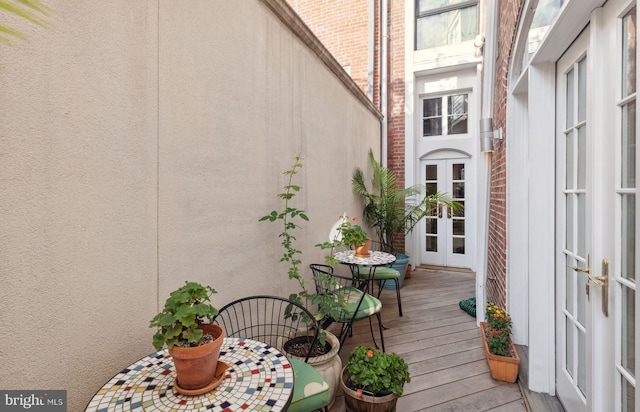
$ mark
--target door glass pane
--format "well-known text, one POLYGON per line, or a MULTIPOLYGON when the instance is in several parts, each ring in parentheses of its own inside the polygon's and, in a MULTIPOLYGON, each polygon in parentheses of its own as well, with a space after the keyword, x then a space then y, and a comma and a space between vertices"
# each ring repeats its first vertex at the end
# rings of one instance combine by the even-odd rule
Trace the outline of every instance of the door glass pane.
MULTIPOLYGON (((574 303, 573 299, 575 287, 576 279, 576 272, 572 269, 568 265, 566 269, 566 274, 565 278, 566 280, 566 285, 565 292, 566 290, 565 301, 565 310, 571 315, 575 316, 574 303)), ((576 265, 574 261, 571 266, 576 265)))
POLYGON ((459 95, 448 96, 448 134, 463 134, 467 133, 468 105, 468 94, 463 94, 459 95))
POLYGON ((457 183, 453 183, 453 187, 452 194, 454 199, 463 199, 465 196, 465 183, 463 182, 459 182, 457 183))
POLYGON ((636 207, 635 196, 634 194, 624 194, 622 197, 622 216, 621 233, 622 237, 621 242, 621 277, 635 281, 635 261, 636 235, 635 231, 636 219, 636 215, 635 211, 636 207))
POLYGON ((465 254, 465 239, 463 238, 453 238, 453 253, 456 254, 465 254))
POLYGON ((577 379, 578 387, 583 394, 586 394, 586 339, 585 332, 579 329, 577 330, 578 340, 577 344, 578 348, 577 379))
POLYGON ((427 236, 425 242, 425 250, 428 252, 436 252, 438 251, 437 246, 437 237, 427 236))
POLYGON ((578 128, 578 139, 577 144, 578 148, 578 152, 577 179, 577 189, 584 189, 586 186, 586 148, 587 144, 586 139, 586 132, 587 130, 585 126, 578 128))
POLYGON ((566 90, 567 95, 566 98, 566 120, 565 129, 571 128, 574 124, 574 89, 574 70, 572 69, 567 73, 566 78, 567 83, 566 90))
POLYGON ((631 101, 622 108, 622 148, 621 163, 622 175, 622 188, 634 188, 636 184, 635 180, 636 172, 636 126, 635 122, 636 116, 636 101, 631 101))
POLYGON ((575 166, 574 168, 575 160, 576 131, 570 130, 566 135, 566 189, 576 189, 575 178, 575 166))
POLYGON ((579 256, 586 258, 586 236, 585 232, 586 218, 586 194, 578 194, 577 199, 577 252, 579 256))
POLYGON ((623 45, 622 50, 623 54, 622 65, 622 79, 623 83, 622 88, 624 97, 628 96, 636 91, 636 49, 637 45, 636 36, 636 8, 634 7, 623 19, 623 32, 622 39, 623 45))
POLYGON ((622 301, 622 351, 622 366, 628 370, 633 375, 635 375, 635 354, 634 350, 635 342, 635 290, 627 287, 623 286, 622 301))
POLYGON ((465 234, 465 221, 463 220, 458 219, 454 219, 453 224, 453 235, 464 236, 465 234))
POLYGON ((574 210, 575 206, 574 201, 575 194, 568 194, 565 196, 566 200, 566 239, 565 248, 568 250, 574 251, 576 246, 574 235, 574 223, 575 215, 574 210))
POLYGON ((575 374, 574 373, 574 354, 573 350, 574 346, 574 334, 575 328, 572 321, 568 318, 566 318, 566 326, 565 330, 566 334, 566 341, 565 364, 565 369, 569 375, 573 378, 575 374))
POLYGON ((437 192, 437 183, 427 183, 425 186, 425 193, 427 196, 430 195, 435 195, 437 192))
POLYGON ((586 69, 587 71, 586 58, 583 58, 578 64, 578 121, 581 122, 586 120, 586 102, 587 82, 586 69))
POLYGON ((458 217, 464 217, 465 215, 464 203, 466 202, 457 200, 460 205, 461 205, 460 210, 457 211, 452 215, 458 217))
POLYGON ((426 176, 426 180, 429 181, 433 181, 437 180, 437 165, 433 164, 435 165, 426 165, 426 170, 425 168, 426 176))
POLYGON ((633 385, 622 377, 623 384, 622 382, 622 411, 631 412, 635 412, 635 390, 633 385))
POLYGON ((465 171, 464 164, 453 164, 452 167, 453 180, 464 180, 465 178, 465 171))
POLYGON ((436 235, 438 233, 437 228, 437 220, 434 218, 426 218, 426 234, 432 234, 436 235))

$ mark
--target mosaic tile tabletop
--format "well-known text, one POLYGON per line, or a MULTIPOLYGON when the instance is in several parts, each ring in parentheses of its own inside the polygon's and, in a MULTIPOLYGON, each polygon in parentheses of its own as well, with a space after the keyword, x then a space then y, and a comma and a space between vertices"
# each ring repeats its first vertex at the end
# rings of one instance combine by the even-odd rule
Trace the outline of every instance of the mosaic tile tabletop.
POLYGON ((98 412, 109 411, 215 411, 221 412, 242 411, 277 411, 286 410, 293 392, 293 371, 287 358, 276 349, 266 344, 249 339, 225 338, 220 354, 220 360, 230 365, 225 374, 225 378, 219 386, 210 392, 197 396, 187 396, 177 393, 173 388, 175 375, 173 360, 166 349, 150 355, 129 366, 111 379, 91 400, 86 410, 98 412))
POLYGON ((334 257, 342 263, 351 265, 372 266, 378 266, 387 265, 395 262, 396 258, 393 254, 379 251, 370 251, 370 257, 355 257, 355 251, 351 250, 347 250, 345 251, 337 252, 334 257))

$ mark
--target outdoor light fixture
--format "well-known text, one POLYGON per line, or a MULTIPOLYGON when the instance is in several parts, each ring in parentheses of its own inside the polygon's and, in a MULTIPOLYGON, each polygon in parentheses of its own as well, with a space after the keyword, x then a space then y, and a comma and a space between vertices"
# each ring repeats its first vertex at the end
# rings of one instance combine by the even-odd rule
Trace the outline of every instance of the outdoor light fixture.
POLYGON ((480 144, 481 152, 493 152, 493 139, 497 139, 502 140, 502 128, 496 129, 498 130, 493 130, 492 118, 484 118, 480 120, 480 144))

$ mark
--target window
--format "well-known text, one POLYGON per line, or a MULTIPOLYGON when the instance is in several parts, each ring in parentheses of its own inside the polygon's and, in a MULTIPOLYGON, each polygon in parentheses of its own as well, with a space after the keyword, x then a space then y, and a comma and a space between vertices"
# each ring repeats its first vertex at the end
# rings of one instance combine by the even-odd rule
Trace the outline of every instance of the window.
POLYGON ((449 45, 471 40, 478 34, 478 0, 416 0, 416 50, 420 50, 435 47, 449 45))
POLYGON ((425 137, 451 135, 466 134, 468 131, 468 94, 457 94, 448 96, 423 99, 423 127, 422 136, 425 137))

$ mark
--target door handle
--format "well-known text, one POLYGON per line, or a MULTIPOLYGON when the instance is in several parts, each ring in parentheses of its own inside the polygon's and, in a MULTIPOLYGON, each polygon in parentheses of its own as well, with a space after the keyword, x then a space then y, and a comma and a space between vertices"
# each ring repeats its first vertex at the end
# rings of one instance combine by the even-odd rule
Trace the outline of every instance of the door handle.
POLYGON ((443 217, 443 213, 442 208, 443 208, 442 204, 438 203, 437 209, 438 211, 438 218, 442 218, 443 217))
POLYGON ((586 293, 589 297, 589 281, 591 281, 598 285, 602 287, 602 311, 605 317, 608 317, 609 272, 609 261, 605 257, 602 261, 602 275, 598 276, 592 275, 589 267, 585 268, 581 268, 574 266, 568 265, 568 267, 578 272, 586 273, 588 278, 586 288, 586 293))

